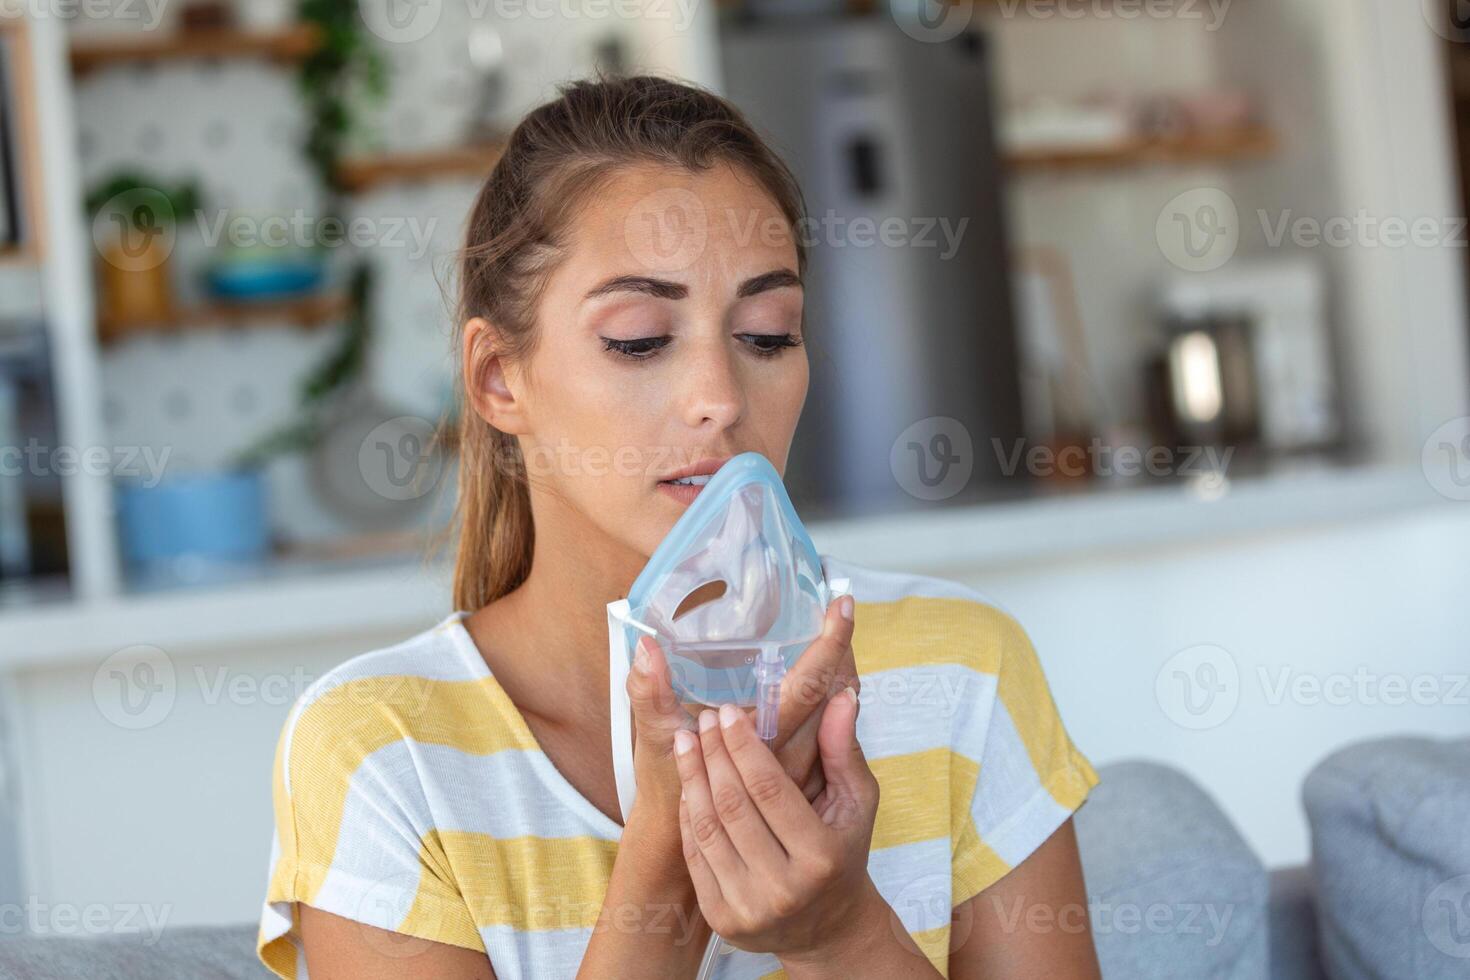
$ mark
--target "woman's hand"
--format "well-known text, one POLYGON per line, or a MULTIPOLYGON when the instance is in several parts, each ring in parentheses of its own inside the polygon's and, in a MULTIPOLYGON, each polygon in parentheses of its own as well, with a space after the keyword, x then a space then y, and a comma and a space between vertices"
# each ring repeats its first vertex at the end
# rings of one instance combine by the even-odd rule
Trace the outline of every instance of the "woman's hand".
MULTIPOLYGON (((825 777, 819 754, 817 732, 826 707, 834 696, 850 686, 856 695, 861 689, 851 643, 854 630, 854 599, 846 594, 831 602, 826 611, 822 635, 806 648, 782 682, 777 732, 773 747, 777 758, 786 774, 799 786, 807 801, 816 801, 824 789, 825 777)), ((744 709, 752 716, 754 709, 744 709)))
POLYGON ((686 732, 676 736, 676 756, 684 791, 679 808, 683 853, 704 916, 714 930, 738 948, 776 954, 788 967, 805 963, 830 963, 848 959, 852 951, 868 946, 872 931, 889 929, 892 914, 866 872, 879 792, 856 738, 857 700, 851 688, 831 699, 822 714, 816 738, 827 784, 816 801, 810 804, 758 736, 748 715, 731 707, 701 713, 699 737, 686 732))
MULTIPOLYGON (((852 596, 841 596, 827 608, 821 635, 807 647, 783 680, 778 721, 778 735, 773 747, 783 771, 800 786, 807 801, 816 801, 825 784, 816 738, 822 710, 834 695, 847 687, 860 690, 851 643, 854 625, 852 596)), ((695 731, 694 711, 706 706, 680 704, 672 688, 669 664, 658 642, 647 636, 640 638, 627 684, 633 715, 635 739, 634 765, 639 801, 648 793, 650 806, 667 815, 672 828, 680 786, 673 758, 673 733, 681 728, 695 731)))
POLYGON ((626 686, 631 706, 634 739, 633 764, 637 791, 631 814, 626 815, 626 824, 638 828, 638 834, 624 836, 640 842, 640 849, 648 851, 657 862, 683 877, 678 858, 677 802, 681 786, 674 760, 674 736, 679 730, 695 731, 695 720, 679 702, 670 684, 669 666, 663 652, 651 638, 643 637, 639 641, 626 686))

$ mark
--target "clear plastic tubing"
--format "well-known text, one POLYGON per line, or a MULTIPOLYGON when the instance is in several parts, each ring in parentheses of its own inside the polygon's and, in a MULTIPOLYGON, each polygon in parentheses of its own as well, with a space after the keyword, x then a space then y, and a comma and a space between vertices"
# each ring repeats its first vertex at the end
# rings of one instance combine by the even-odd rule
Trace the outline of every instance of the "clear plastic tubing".
POLYGON ((785 661, 781 656, 779 645, 770 644, 762 647, 761 654, 754 668, 756 684, 756 715, 755 722, 758 735, 768 746, 773 745, 777 732, 781 684, 786 672, 785 661))

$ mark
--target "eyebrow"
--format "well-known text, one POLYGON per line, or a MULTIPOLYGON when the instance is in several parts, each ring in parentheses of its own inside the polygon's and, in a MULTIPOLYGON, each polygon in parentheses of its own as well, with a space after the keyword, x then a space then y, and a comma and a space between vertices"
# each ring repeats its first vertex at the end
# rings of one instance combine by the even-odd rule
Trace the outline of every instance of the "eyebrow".
MULTIPOLYGON (((688 297, 689 290, 686 285, 673 281, 638 275, 620 275, 609 279, 590 290, 583 299, 589 299, 617 292, 630 292, 646 294, 664 299, 679 300, 688 297)), ((780 268, 743 280, 737 288, 736 294, 740 299, 779 288, 791 287, 804 288, 799 276, 789 269, 780 268)))

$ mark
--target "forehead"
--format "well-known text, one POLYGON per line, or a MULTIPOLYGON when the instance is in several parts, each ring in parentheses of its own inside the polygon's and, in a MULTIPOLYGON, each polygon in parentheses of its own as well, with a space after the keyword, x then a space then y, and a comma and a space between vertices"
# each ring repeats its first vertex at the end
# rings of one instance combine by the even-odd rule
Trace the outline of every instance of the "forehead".
POLYGON ((751 174, 723 162, 699 172, 650 165, 625 168, 613 175, 574 220, 570 260, 575 266, 603 268, 611 262, 627 273, 674 274, 703 270, 707 275, 759 265, 787 264, 795 268, 794 231, 770 194, 751 174))

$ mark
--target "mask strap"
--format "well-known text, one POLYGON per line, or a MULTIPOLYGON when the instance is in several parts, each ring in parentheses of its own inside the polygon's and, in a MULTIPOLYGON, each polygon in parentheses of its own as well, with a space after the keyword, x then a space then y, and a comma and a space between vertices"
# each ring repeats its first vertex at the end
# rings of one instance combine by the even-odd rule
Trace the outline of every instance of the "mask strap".
POLYGON ((625 626, 630 613, 630 606, 627 599, 619 599, 607 605, 609 644, 609 671, 612 757, 619 806, 625 823, 632 809, 636 787, 634 775, 631 715, 631 705, 626 688, 630 667, 630 652, 626 646, 627 632, 625 626))

